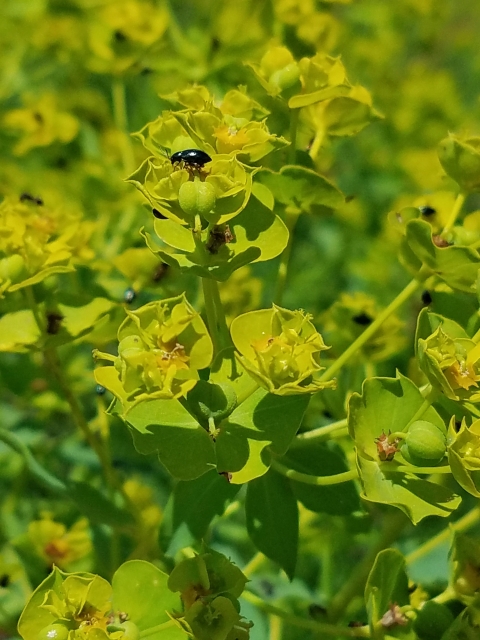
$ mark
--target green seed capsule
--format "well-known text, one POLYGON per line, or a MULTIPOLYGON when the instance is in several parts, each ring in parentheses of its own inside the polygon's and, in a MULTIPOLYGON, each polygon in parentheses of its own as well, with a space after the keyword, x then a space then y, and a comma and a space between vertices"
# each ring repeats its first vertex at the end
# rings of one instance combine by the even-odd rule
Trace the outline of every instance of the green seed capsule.
POLYGON ((61 624, 52 624, 45 627, 39 632, 37 636, 38 640, 67 640, 69 632, 69 629, 65 626, 61 624))
POLYGON ((0 280, 9 280, 13 283, 20 282, 22 278, 26 273, 24 258, 18 254, 14 254, 0 260, 0 280))
POLYGON ((127 336, 120 341, 118 348, 118 355, 124 355, 126 351, 132 349, 142 351, 144 347, 143 343, 140 337, 136 335, 127 336))
POLYGON ((275 71, 270 77, 270 83, 278 87, 282 90, 287 89, 293 86, 299 79, 300 75, 300 71, 296 62, 292 62, 286 66, 282 69, 275 71))
POLYGON ((120 625, 124 632, 122 640, 139 640, 140 636, 140 632, 138 626, 134 622, 130 621, 126 621, 120 625))
POLYGON ((409 427, 405 441, 401 449, 402 456, 409 462, 416 466, 434 466, 440 463, 446 452, 446 439, 444 433, 436 426, 429 422, 420 420, 415 422, 409 427))
POLYGON ((211 212, 215 205, 216 199, 215 188, 208 182, 203 182, 197 179, 183 183, 179 190, 178 197, 180 206, 185 213, 192 216, 199 215, 206 217, 211 212))
POLYGON ((414 623, 414 629, 420 640, 437 640, 442 637, 444 632, 448 629, 453 622, 454 618, 450 610, 444 605, 428 600, 420 610, 414 623))

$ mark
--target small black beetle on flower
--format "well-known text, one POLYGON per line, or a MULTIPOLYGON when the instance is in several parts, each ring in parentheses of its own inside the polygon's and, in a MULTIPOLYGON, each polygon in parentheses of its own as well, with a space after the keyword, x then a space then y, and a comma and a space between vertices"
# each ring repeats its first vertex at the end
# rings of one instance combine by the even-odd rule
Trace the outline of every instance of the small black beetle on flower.
POLYGON ((188 149, 176 152, 170 157, 171 165, 181 164, 182 162, 186 169, 195 170, 202 170, 205 164, 211 161, 211 157, 204 151, 197 149, 188 149))

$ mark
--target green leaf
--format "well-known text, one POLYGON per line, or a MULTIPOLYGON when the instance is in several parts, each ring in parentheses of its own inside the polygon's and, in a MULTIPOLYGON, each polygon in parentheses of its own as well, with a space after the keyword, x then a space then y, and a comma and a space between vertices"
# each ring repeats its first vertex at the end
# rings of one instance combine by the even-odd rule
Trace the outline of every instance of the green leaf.
MULTIPOLYGON (((358 492, 353 481, 331 486, 313 486, 292 480, 292 488, 297 499, 309 510, 320 513, 327 513, 331 515, 349 515, 360 508, 360 504, 358 492)), ((346 472, 349 468, 339 447, 313 441, 310 445, 289 450, 281 462, 290 468, 303 473, 316 476, 327 476, 346 472)))
POLYGON ((350 86, 341 84, 336 86, 328 86, 318 90, 309 93, 296 95, 290 98, 288 102, 288 105, 290 109, 302 108, 310 105, 341 96, 347 96, 351 90, 350 86))
POLYGON ((168 245, 176 249, 190 253, 195 251, 195 243, 191 229, 181 225, 177 222, 169 219, 156 219, 154 223, 154 228, 157 235, 160 239, 168 245))
POLYGON ((465 491, 478 498, 480 497, 480 420, 475 420, 468 428, 463 420, 457 434, 455 427, 455 416, 453 416, 450 425, 448 437, 449 444, 448 449, 448 459, 454 476, 456 480, 465 491))
POLYGON ((286 573, 290 579, 293 579, 296 564, 298 541, 298 506, 292 489, 289 480, 271 470, 267 474, 248 483, 245 510, 246 508, 247 529, 250 537, 255 545, 264 555, 278 563, 286 573))
MULTIPOLYGON (((156 220, 155 229, 159 237, 178 252, 169 252, 157 244, 154 238, 145 231, 143 234, 149 248, 168 264, 184 272, 189 272, 201 277, 210 277, 224 282, 235 270, 252 262, 269 260, 279 255, 285 248, 288 242, 289 233, 283 221, 258 199, 253 196, 244 209, 228 223, 233 240, 220 247, 217 252, 201 251, 196 248, 191 229, 187 229, 170 220, 156 220)), ((209 232, 203 231, 202 238, 203 244, 208 244, 209 232)))
POLYGON ((208 472, 215 464, 215 458, 213 442, 208 434, 177 400, 163 400, 158 399, 144 401, 135 405, 125 416, 125 420, 131 427, 135 446, 139 452, 145 454, 157 452, 162 463, 173 476, 183 480, 191 480, 208 472))
MULTIPOLYGON (((381 462, 377 450, 376 439, 386 433, 403 431, 417 414, 424 403, 424 399, 415 385, 407 378, 398 374, 398 378, 375 378, 366 380, 363 386, 361 396, 355 393, 351 396, 349 404, 349 426, 350 434, 355 441, 357 449, 357 463, 363 491, 363 496, 366 500, 395 506, 403 511, 415 524, 425 517, 431 515, 447 517, 460 505, 460 498, 447 488, 414 475, 415 467, 411 465, 411 473, 399 472, 397 460, 381 462)), ((421 412, 422 419, 432 423, 441 430, 445 430, 444 422, 432 406, 421 412)))
POLYGON ((96 488, 86 482, 74 481, 70 481, 68 484, 69 495, 76 504, 81 513, 83 514, 94 524, 100 523, 109 525, 113 527, 121 527, 133 523, 134 520, 130 512, 119 507, 96 488))
POLYGON ((451 338, 457 338, 468 339, 469 337, 465 330, 455 321, 438 314, 430 312, 427 308, 423 308, 418 316, 417 321, 417 325, 415 339, 415 345, 417 345, 419 339, 427 339, 440 325, 444 332, 448 334, 451 338))
POLYGON ((338 97, 331 100, 326 106, 323 112, 322 118, 325 124, 325 128, 329 135, 340 136, 351 136, 358 133, 372 122, 383 117, 371 106, 366 103, 350 97, 338 97))
POLYGON ((400 552, 394 549, 385 549, 378 554, 368 577, 365 589, 365 600, 368 613, 370 632, 374 638, 374 627, 382 618, 392 604, 403 605, 409 604, 408 580, 405 568, 406 566, 405 560, 400 552))
POLYGON ((325 208, 336 209, 344 203, 344 198, 341 192, 328 180, 315 171, 301 166, 288 165, 281 168, 279 173, 263 170, 257 174, 258 180, 269 188, 273 194, 276 201, 299 211, 313 214, 325 212, 325 208))
POLYGON ((0 351, 7 352, 25 352, 29 346, 33 345, 39 340, 41 333, 33 314, 31 310, 22 310, 6 314, 0 318, 0 351))
MULTIPOLYGON (((177 594, 172 593, 167 586, 168 576, 151 563, 141 560, 132 560, 121 565, 115 573, 112 580, 113 596, 113 607, 115 611, 121 611, 128 614, 128 618, 136 624, 140 631, 146 631, 160 624, 169 622, 170 618, 167 612, 181 611, 180 599, 177 594)), ((176 627, 172 627, 165 630, 159 630, 155 633, 147 636, 152 640, 178 640, 185 640, 185 633, 176 627)))
POLYGON ((46 609, 41 607, 44 601, 47 592, 53 590, 57 595, 61 596, 62 592, 61 588, 66 574, 55 566, 49 575, 35 590, 26 604, 18 623, 18 632, 24 640, 36 640, 40 630, 46 626, 55 622, 56 618, 51 612, 46 609))
POLYGON ((237 408, 228 418, 220 424, 216 440, 217 462, 219 470, 232 472, 232 483, 246 482, 265 473, 269 465, 269 456, 265 457, 265 448, 277 455, 285 454, 300 425, 304 413, 309 402, 309 396, 303 395, 280 396, 268 393, 262 389, 258 389, 237 408))
POLYGON ((226 507, 234 498, 240 489, 239 485, 230 484, 227 480, 216 471, 212 470, 197 479, 186 482, 182 481, 178 482, 173 491, 165 508, 162 522, 160 535, 162 548, 166 549, 172 539, 178 532, 186 529, 192 542, 203 538, 206 533, 211 522, 216 515, 222 515, 226 507))
POLYGON ((409 248, 428 270, 439 277, 452 288, 471 293, 475 293, 480 263, 480 257, 478 252, 468 247, 459 246, 437 247, 432 240, 432 229, 430 224, 423 220, 417 219, 409 221, 406 228, 406 238, 409 248))

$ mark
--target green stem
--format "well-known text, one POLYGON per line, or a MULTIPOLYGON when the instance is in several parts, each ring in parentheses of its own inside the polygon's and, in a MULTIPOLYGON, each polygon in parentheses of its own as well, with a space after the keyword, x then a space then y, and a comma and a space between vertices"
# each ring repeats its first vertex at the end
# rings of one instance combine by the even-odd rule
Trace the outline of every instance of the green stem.
POLYGON ((357 478, 359 473, 354 469, 342 473, 326 476, 316 476, 299 472, 285 466, 276 460, 272 460, 271 465, 272 468, 282 475, 292 480, 307 484, 318 486, 328 486, 348 482, 357 478))
POLYGON ((311 630, 319 634, 323 634, 323 636, 359 638, 370 638, 368 627, 350 628, 306 619, 290 614, 285 610, 268 603, 256 595, 249 591, 243 591, 241 598, 242 598, 265 612, 278 617, 282 619, 285 623, 295 627, 311 630))
POLYGON ((178 626, 174 620, 170 620, 150 628, 144 630, 140 632, 139 637, 142 638, 146 638, 157 633, 170 628, 178 626))
POLYGON ((440 474, 451 474, 452 472, 450 466, 430 467, 419 467, 412 465, 396 465, 392 466, 389 462, 383 462, 378 465, 381 471, 386 474, 393 472, 394 473, 404 473, 425 475, 440 474))
POLYGON ((480 519, 480 507, 475 507, 460 519, 452 523, 440 533, 430 539, 405 557, 407 564, 411 564, 420 558, 426 555, 441 544, 448 541, 452 535, 452 531, 463 531, 468 529, 475 525, 480 519))
POLYGON ((216 307, 214 302, 211 284, 212 280, 208 278, 202 278, 202 283, 204 298, 204 304, 209 332, 214 346, 214 351, 216 355, 221 349, 221 342, 217 320, 216 307))
MULTIPOLYGON (((112 91, 113 113, 114 122, 120 136, 120 150, 122 161, 122 170, 126 176, 132 173, 135 166, 135 159, 131 139, 128 130, 128 118, 126 104, 126 98, 125 85, 122 79, 114 77, 112 85, 112 91)), ((122 245, 124 238, 130 230, 137 214, 137 209, 135 205, 131 204, 127 205, 115 228, 115 233, 106 247, 105 254, 107 260, 118 254, 122 245)))
POLYGON ((269 640, 281 640, 282 634, 282 618, 271 614, 269 616, 269 628, 270 626, 269 640))
POLYGON ((290 109, 290 126, 289 130, 290 138, 290 145, 288 149, 287 163, 291 165, 295 164, 296 160, 296 144, 298 125, 300 109, 290 109))
POLYGON ((347 426, 347 420, 346 418, 328 425, 307 431, 297 435, 291 446, 293 448, 304 446, 310 444, 311 440, 322 440, 331 437, 331 434, 339 430, 343 436, 347 433, 345 430, 347 426))
POLYGON ((444 604, 452 600, 458 600, 458 595, 454 589, 450 586, 446 586, 448 587, 443 592, 432 598, 433 601, 440 604, 444 604))
POLYGON ((133 150, 130 137, 128 133, 128 120, 126 104, 126 98, 125 85, 122 79, 118 78, 113 78, 112 90, 113 112, 115 125, 121 135, 121 149, 123 170, 128 174, 132 172, 135 164, 133 150))
POLYGON ((406 517, 403 513, 396 511, 384 515, 383 527, 377 540, 368 551, 362 561, 355 566, 348 580, 337 593, 332 600, 328 610, 329 618, 332 622, 338 620, 348 606, 352 599, 363 592, 367 578, 378 554, 382 550, 389 547, 398 536, 408 521, 406 517))
POLYGON ((414 279, 398 295, 377 317, 365 330, 341 355, 322 375, 320 379, 323 381, 329 380, 351 359, 368 341, 378 330, 388 317, 390 317, 400 307, 422 286, 422 282, 414 279))
POLYGON ((450 215, 442 233, 447 234, 453 227, 464 204, 466 197, 466 193, 460 192, 457 197, 450 215))
POLYGON ((293 241, 294 230, 299 216, 299 212, 293 212, 286 211, 285 221, 289 234, 288 243, 281 256, 277 277, 276 286, 274 296, 274 301, 277 305, 281 305, 286 284, 288 270, 293 241))
POLYGON ((211 279, 211 287, 213 302, 215 306, 216 316, 221 342, 221 347, 224 348, 232 346, 232 343, 223 305, 221 298, 217 281, 211 279))
POLYGON ((26 466, 29 472, 42 486, 56 494, 66 496, 67 494, 67 488, 65 484, 46 470, 37 462, 28 448, 20 439, 17 435, 0 427, 0 440, 2 441, 23 457, 26 466))

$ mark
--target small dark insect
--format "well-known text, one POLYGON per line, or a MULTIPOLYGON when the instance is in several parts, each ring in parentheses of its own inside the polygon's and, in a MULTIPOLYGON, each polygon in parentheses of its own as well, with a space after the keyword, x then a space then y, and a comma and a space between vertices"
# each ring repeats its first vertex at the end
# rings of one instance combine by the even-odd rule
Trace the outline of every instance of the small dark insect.
POLYGON ((99 384, 97 384, 95 388, 95 393, 98 395, 104 395, 106 391, 106 388, 103 386, 99 384))
POLYGON ((10 582, 10 578, 8 574, 2 574, 4 575, 0 575, 0 587, 5 588, 9 586, 10 582))
POLYGON ((44 118, 42 114, 38 112, 35 112, 34 111, 33 116, 35 120, 38 124, 43 124, 44 122, 44 118))
POLYGON ((422 292, 421 299, 422 303, 426 306, 430 305, 432 301, 432 298, 430 292, 427 290, 426 290, 422 292))
POLYGON ((183 166, 189 170, 202 170, 205 164, 211 161, 211 157, 204 151, 197 149, 188 149, 180 151, 173 154, 170 158, 172 165, 183 164, 183 166))
POLYGON ((56 312, 52 312, 47 314, 46 319, 47 317, 47 323, 46 332, 51 335, 56 335, 60 329, 62 320, 64 319, 64 316, 56 312))
POLYGON ((120 30, 116 30, 114 33, 114 37, 117 42, 124 42, 127 40, 127 36, 120 30))
POLYGON ((366 326, 372 323, 373 319, 366 313, 362 312, 352 317, 352 320, 356 323, 363 326, 366 326))
POLYGON ((25 192, 20 195, 20 198, 19 198, 21 202, 30 202, 35 204, 39 206, 41 206, 45 203, 43 201, 40 197, 36 197, 26 192, 25 192))
POLYGON ((428 217, 433 215, 436 213, 436 209, 427 205, 428 206, 420 206, 419 209, 421 213, 424 217, 428 217))
POLYGON ((218 253, 220 247, 233 241, 234 237, 228 225, 225 225, 225 228, 223 230, 221 226, 216 226, 211 230, 206 246, 207 250, 211 253, 214 254, 218 253))
POLYGON ((135 299, 137 294, 133 288, 129 287, 124 293, 124 302, 128 304, 131 304, 135 299))
POLYGON ((161 213, 160 211, 153 207, 152 212, 155 218, 160 219, 166 219, 166 216, 161 213))
POLYGON ((155 269, 152 277, 152 281, 155 282, 160 282, 169 270, 169 265, 165 263, 160 263, 155 269))

